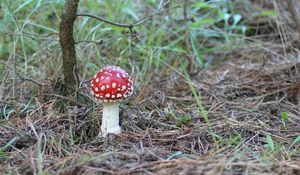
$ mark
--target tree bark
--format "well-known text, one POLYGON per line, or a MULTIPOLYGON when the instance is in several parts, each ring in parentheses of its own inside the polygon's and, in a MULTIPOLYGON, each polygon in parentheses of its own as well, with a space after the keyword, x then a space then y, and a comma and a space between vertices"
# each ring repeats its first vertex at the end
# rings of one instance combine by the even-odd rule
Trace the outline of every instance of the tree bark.
POLYGON ((73 88, 77 86, 76 65, 76 58, 75 43, 73 35, 73 28, 76 17, 79 0, 66 0, 64 8, 62 12, 61 20, 60 25, 60 31, 59 35, 62 52, 63 62, 63 68, 64 80, 65 86, 69 88, 73 88))
POLYGON ((298 32, 298 36, 300 39, 300 18, 298 13, 297 12, 298 4, 296 0, 289 0, 287 1, 288 3, 288 9, 291 14, 292 17, 295 24, 296 30, 298 32))
MULTIPOLYGON (((300 18, 298 13, 297 10, 299 8, 298 4, 296 0, 289 0, 287 1, 288 5, 288 9, 291 14, 292 17, 295 24, 295 29, 298 33, 298 41, 300 40, 300 18)), ((299 108, 300 106, 300 82, 298 82, 297 98, 298 106, 299 108)), ((299 42, 296 42, 297 43, 296 48, 300 49, 300 46, 299 42)))

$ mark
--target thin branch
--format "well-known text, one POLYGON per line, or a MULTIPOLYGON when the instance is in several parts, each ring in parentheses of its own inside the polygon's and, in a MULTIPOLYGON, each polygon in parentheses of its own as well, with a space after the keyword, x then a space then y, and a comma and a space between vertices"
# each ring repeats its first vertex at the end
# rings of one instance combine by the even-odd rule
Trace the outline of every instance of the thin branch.
POLYGON ((44 35, 40 34, 32 33, 24 31, 22 31, 22 34, 25 34, 35 36, 39 36, 44 38, 54 35, 59 35, 59 33, 58 32, 54 32, 47 34, 44 35))
POLYGON ((114 22, 109 20, 102 17, 96 16, 92 14, 84 13, 78 13, 77 16, 84 16, 93 18, 108 24, 120 27, 132 29, 133 28, 144 23, 155 16, 160 14, 171 9, 179 7, 181 5, 177 5, 164 10, 160 10, 170 1, 168 1, 162 5, 152 14, 148 16, 142 18, 131 24, 126 24, 114 22))
POLYGON ((108 24, 120 27, 128 28, 132 27, 131 25, 119 23, 111 21, 108 20, 102 17, 99 17, 92 14, 84 13, 78 13, 77 16, 84 16, 93 18, 108 24))
POLYGON ((86 40, 79 40, 81 41, 76 41, 75 44, 86 43, 90 43, 99 44, 99 45, 103 44, 103 40, 98 41, 86 40))
POLYGON ((112 37, 108 38, 110 39, 104 40, 95 41, 91 40, 84 40, 76 41, 75 44, 86 43, 91 43, 98 44, 102 45, 107 43, 111 41, 119 38, 131 36, 133 34, 126 34, 124 35, 112 37))
POLYGON ((165 7, 169 4, 170 0, 166 1, 168 2, 163 3, 163 0, 161 0, 156 11, 152 14, 143 18, 140 19, 134 23, 134 27, 135 26, 139 25, 145 22, 155 16, 166 11, 170 10, 170 9, 179 7, 179 5, 174 6, 166 9, 164 10, 160 10, 165 7))

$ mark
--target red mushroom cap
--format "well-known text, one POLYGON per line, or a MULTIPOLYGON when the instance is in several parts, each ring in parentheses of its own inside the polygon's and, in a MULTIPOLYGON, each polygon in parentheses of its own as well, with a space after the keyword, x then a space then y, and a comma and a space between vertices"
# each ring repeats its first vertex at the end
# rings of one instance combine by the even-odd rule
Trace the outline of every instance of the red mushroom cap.
POLYGON ((119 67, 113 66, 107 66, 103 68, 94 76, 94 77, 91 82, 92 93, 96 99, 102 102, 113 102, 120 101, 127 98, 128 97, 132 94, 133 90, 133 82, 131 78, 126 71, 125 71, 119 67))

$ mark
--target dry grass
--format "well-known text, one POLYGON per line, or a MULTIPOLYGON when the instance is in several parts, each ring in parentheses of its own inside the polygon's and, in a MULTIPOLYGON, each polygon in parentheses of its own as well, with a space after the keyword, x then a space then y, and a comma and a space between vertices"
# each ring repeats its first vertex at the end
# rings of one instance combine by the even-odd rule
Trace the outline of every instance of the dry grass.
MULTIPOLYGON (((45 100, 35 97, 32 103, 39 108, 26 108, 22 105, 11 115, 9 120, 1 122, 0 134, 2 146, 12 140, 11 147, 7 148, 1 161, 3 166, 0 171, 27 174, 37 171, 37 139, 41 139, 44 172, 66 174, 96 174, 100 172, 116 174, 181 174, 261 174, 265 173, 278 174, 298 174, 300 170, 299 144, 294 145, 292 150, 287 148, 300 133, 300 117, 295 91, 299 78, 299 63, 281 63, 280 59, 269 53, 264 54, 265 61, 257 57, 258 51, 248 49, 244 52, 232 53, 222 65, 217 65, 213 68, 202 71, 193 78, 193 83, 201 94, 203 104, 206 108, 213 129, 218 138, 214 142, 210 130, 200 114, 185 79, 170 71, 160 80, 152 83, 133 97, 134 102, 123 106, 121 114, 122 127, 124 131, 121 135, 102 139, 96 138, 98 127, 98 117, 102 107, 83 106, 79 108, 75 106, 66 106, 67 112, 57 111, 57 102, 60 97, 52 96, 45 100), (284 147, 277 147, 275 152, 270 152, 266 146, 266 133, 270 133, 275 143, 284 147), (183 115, 187 115, 191 118, 187 124, 177 127, 178 122, 183 115), (283 111, 288 112, 288 119, 284 125, 280 116, 283 111), (70 127, 74 130, 76 140, 72 140, 70 133, 70 127)), ((3 101, 2 106, 18 105, 13 101, 3 101)))

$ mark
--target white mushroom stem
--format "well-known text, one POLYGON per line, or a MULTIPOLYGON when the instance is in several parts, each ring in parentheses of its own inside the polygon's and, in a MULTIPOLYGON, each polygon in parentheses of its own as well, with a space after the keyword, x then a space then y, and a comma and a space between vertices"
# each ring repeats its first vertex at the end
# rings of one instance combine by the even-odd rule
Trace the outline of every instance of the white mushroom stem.
POLYGON ((101 128, 99 135, 103 137, 106 137, 108 133, 118 134, 121 133, 121 128, 119 124, 119 102, 113 102, 115 103, 110 102, 107 102, 103 103, 103 112, 101 128))

